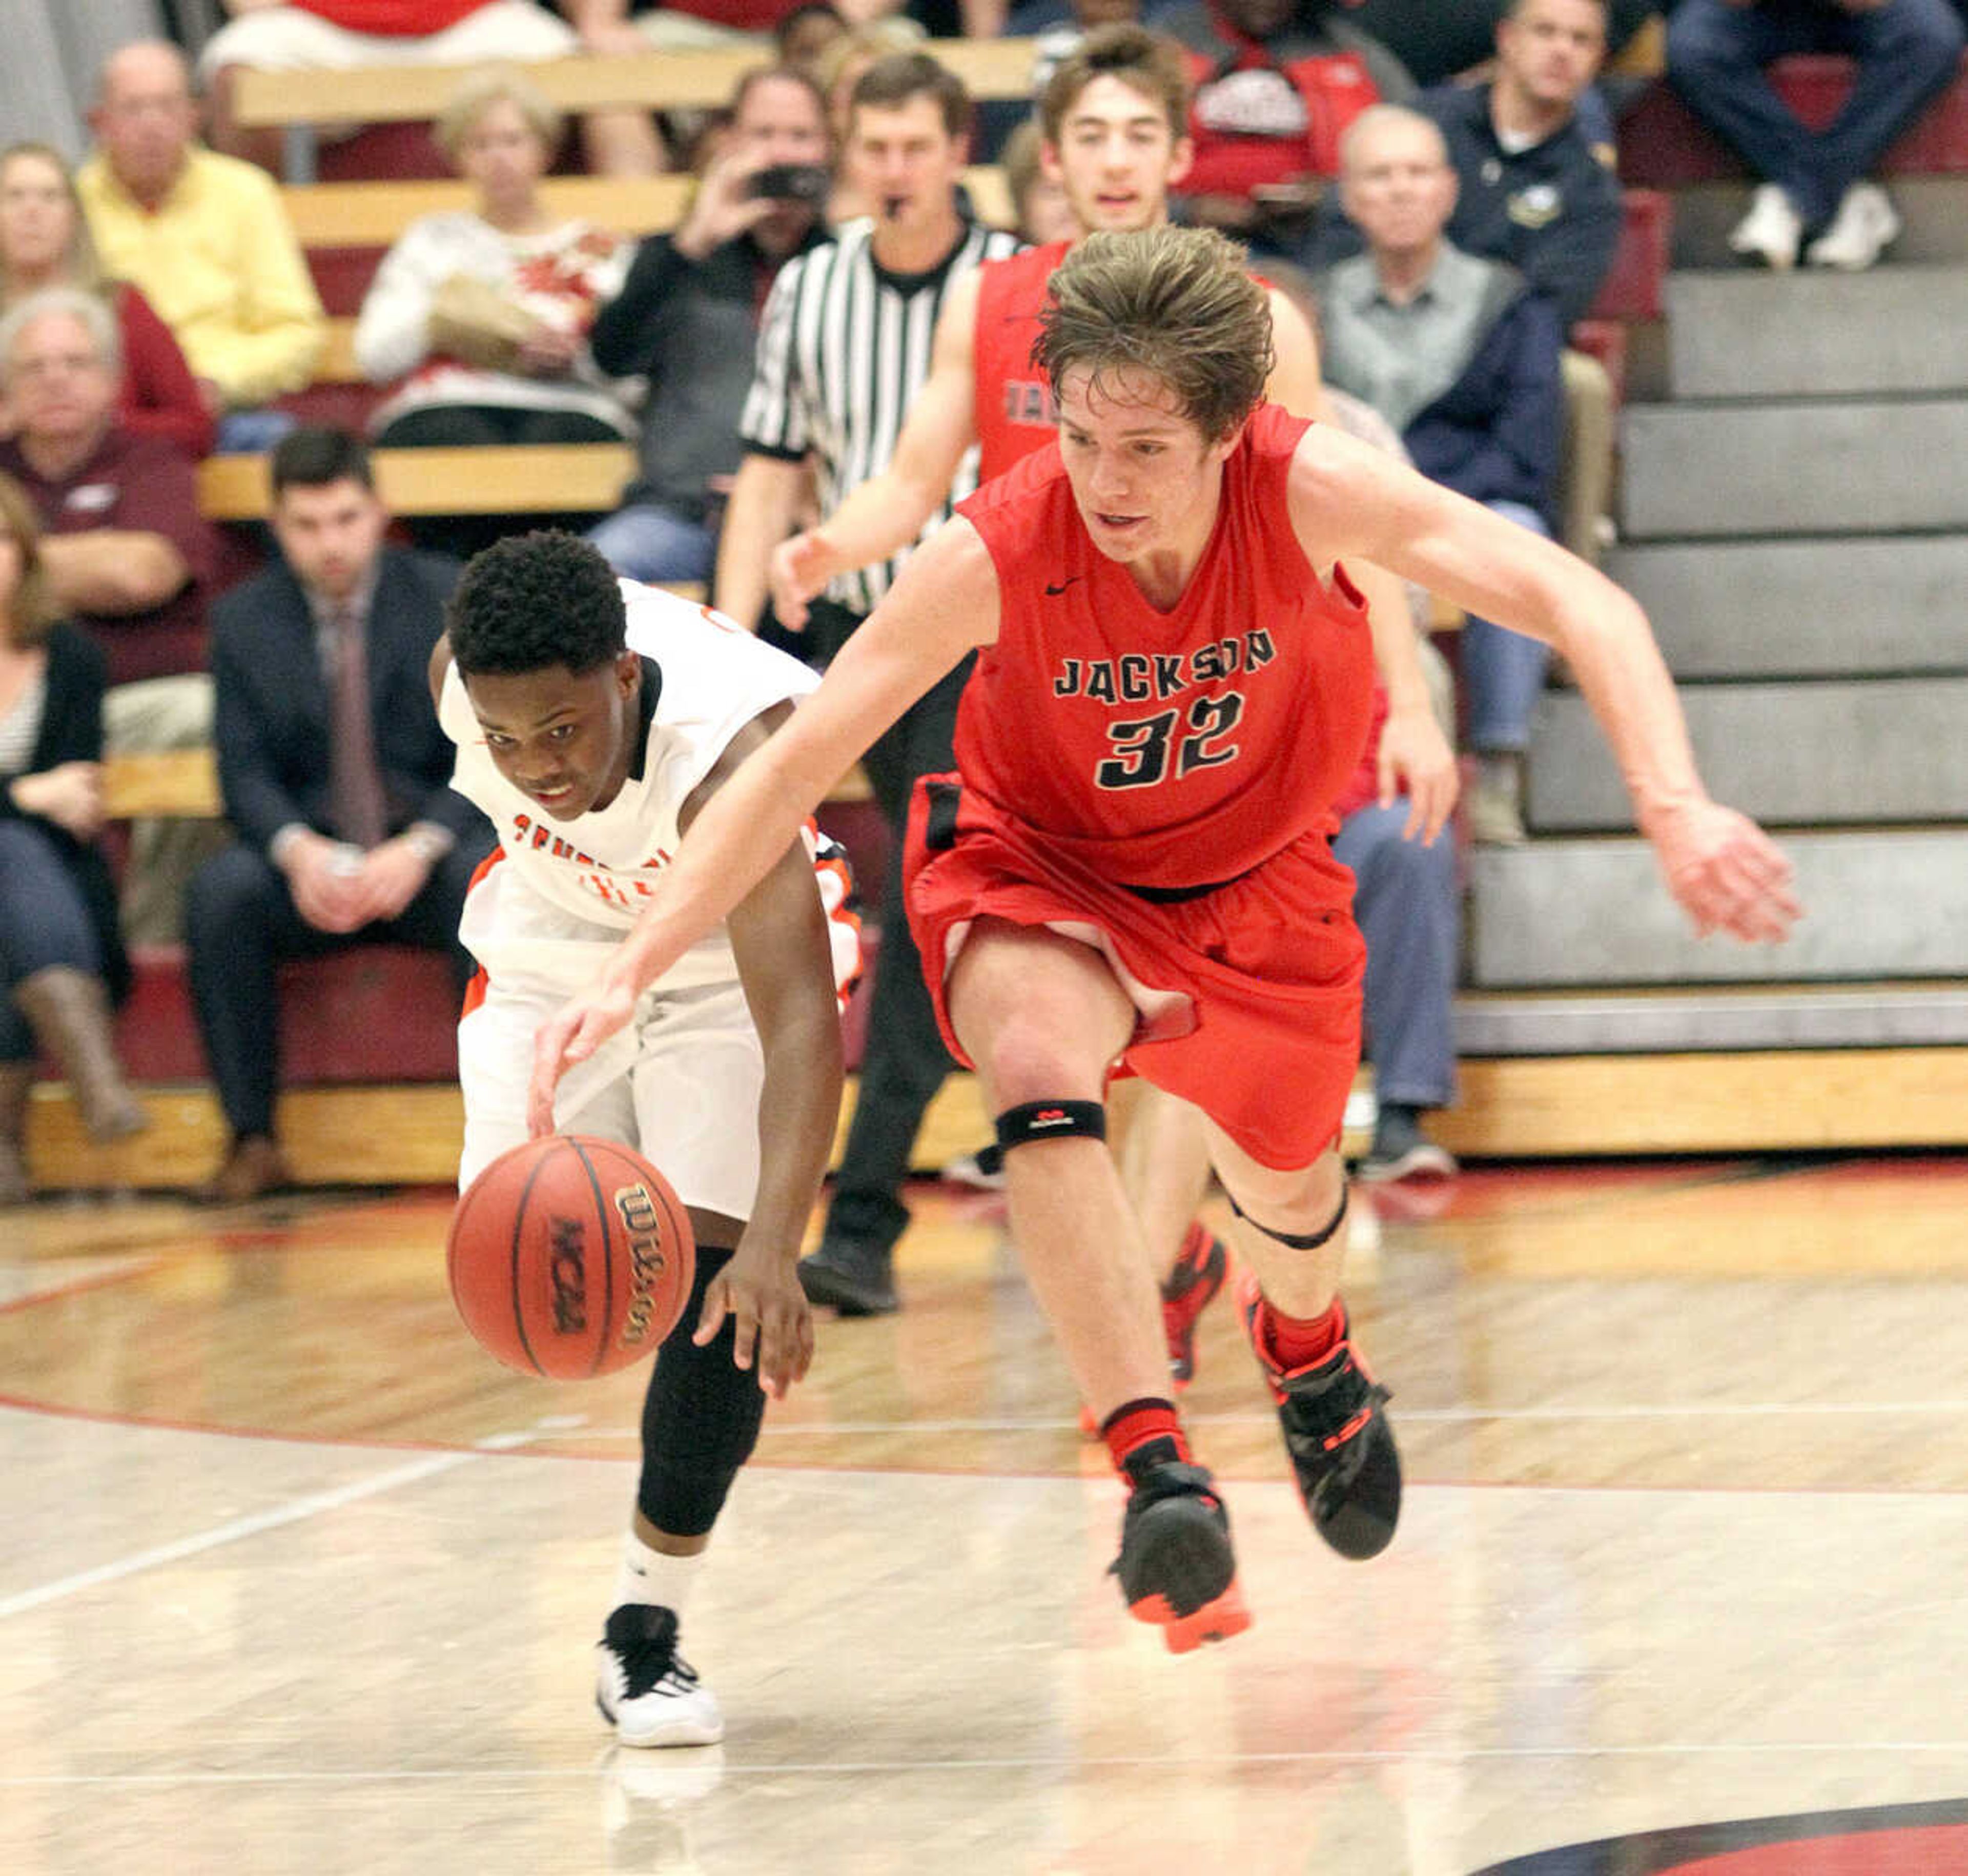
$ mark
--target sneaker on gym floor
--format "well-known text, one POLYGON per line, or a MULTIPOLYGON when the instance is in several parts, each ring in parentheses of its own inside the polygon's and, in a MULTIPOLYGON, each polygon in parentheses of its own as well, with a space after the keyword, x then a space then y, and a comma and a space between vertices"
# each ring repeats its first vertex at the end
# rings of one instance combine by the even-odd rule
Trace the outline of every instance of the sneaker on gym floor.
POLYGON ((1403 1483, 1398 1451, 1384 1407, 1389 1392, 1375 1382, 1350 1340, 1350 1320, 1344 1318, 1338 1344, 1322 1360, 1290 1372, 1281 1371, 1267 1354, 1261 1320, 1266 1307, 1254 1278, 1246 1278, 1241 1299, 1249 1336, 1277 1405, 1280 1427, 1302 1498, 1318 1533, 1339 1555, 1358 1560, 1375 1556, 1391 1542, 1399 1518, 1403 1483))
POLYGON ((1358 1168, 1356 1177, 1364 1183, 1396 1183, 1404 1180, 1454 1178, 1460 1170, 1456 1160, 1446 1149, 1427 1139, 1420 1129, 1418 1109, 1407 1104, 1388 1103, 1381 1109, 1368 1153, 1358 1168))
POLYGON ((1173 1653, 1189 1652, 1203 1643, 1225 1640, 1249 1628, 1251 1621, 1238 1586, 1227 1515, 1206 1469, 1171 1459, 1140 1469, 1124 1517, 1119 1554, 1109 1570, 1119 1579, 1124 1599, 1135 1618, 1162 1628, 1166 1647, 1173 1653))
POLYGON ((992 1142, 947 1162, 940 1169, 940 1178, 946 1183, 982 1191, 1002 1191, 1005 1186, 1002 1149, 992 1142))
POLYGON ((648 1604, 624 1603, 610 1613, 597 1648, 596 1704, 623 1746, 647 1748, 705 1745, 720 1742, 724 1729, 717 1700, 677 1651, 678 1622, 672 1610, 648 1604))
POLYGON ((1162 1316, 1172 1378, 1177 1389, 1186 1388, 1194 1378, 1194 1330, 1201 1314, 1223 1286, 1228 1268, 1228 1252, 1224 1243, 1197 1221, 1190 1222, 1171 1275, 1160 1287, 1162 1316))
POLYGON ((796 1272, 806 1297, 812 1304, 833 1306, 842 1317, 857 1317, 893 1313, 900 1307, 893 1285, 892 1259, 889 1252, 843 1242, 823 1242, 814 1252, 799 1262, 796 1272))

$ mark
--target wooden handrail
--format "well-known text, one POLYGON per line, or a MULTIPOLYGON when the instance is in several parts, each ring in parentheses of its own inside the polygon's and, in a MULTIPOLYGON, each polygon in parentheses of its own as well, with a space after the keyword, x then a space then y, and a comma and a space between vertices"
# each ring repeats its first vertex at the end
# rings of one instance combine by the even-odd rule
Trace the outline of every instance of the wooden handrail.
MULTIPOLYGON (((341 71, 240 70, 236 80, 235 109, 241 125, 259 128, 351 122, 365 124, 432 120, 440 115, 461 82, 483 66, 390 66, 341 71)), ((576 114, 624 106, 660 109, 717 108, 727 103, 744 73, 771 62, 770 55, 748 49, 574 57, 517 66, 557 108, 576 114)), ((962 79, 973 99, 1027 99, 1031 96, 1037 45, 1030 38, 926 41, 924 48, 962 79)))

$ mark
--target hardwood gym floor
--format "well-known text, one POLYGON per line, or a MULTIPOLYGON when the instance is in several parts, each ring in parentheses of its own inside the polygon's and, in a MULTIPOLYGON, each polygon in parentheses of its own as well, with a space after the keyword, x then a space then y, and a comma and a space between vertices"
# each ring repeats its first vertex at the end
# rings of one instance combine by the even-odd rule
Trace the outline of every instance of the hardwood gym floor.
MULTIPOLYGON (((1224 1302, 1207 1318, 1189 1415, 1203 1456, 1225 1478, 1254 1629, 1230 1645, 1177 1660, 1125 1615, 1106 1579, 1119 1505, 986 1197, 921 1186, 898 1317, 823 1326, 815 1375, 769 1416, 759 1460, 733 1496, 687 1641, 730 1719, 722 1748, 650 1755, 617 1751, 589 1706, 589 1661, 630 1495, 640 1375, 559 1387, 505 1374, 466 1339, 444 1293, 445 1194, 341 1194, 212 1214, 164 1202, 49 1203, 0 1216, 0 1459, 10 1486, 0 1563, 0 1869, 34 1876, 138 1867, 178 1872, 705 1871, 707 1876, 879 1876, 937 1863, 980 1876, 1157 1876, 1214 1865, 1245 1876, 1462 1876, 1520 1857, 1542 1876, 1691 1868, 1668 1837, 1620 1850, 1563 1847, 1730 1820, 1917 1806, 1968 1793, 1968 1158, 1504 1168, 1364 1204, 1348 1294, 1401 1430, 1411 1492, 1397 1544, 1375 1564, 1342 1564, 1313 1538, 1289 1486, 1267 1405, 1224 1302)), ((1960 1809, 1873 1817, 1856 1861, 1797 1844, 1740 1853, 1771 1872, 1968 1870, 1960 1809)), ((1843 1826, 1820 1816, 1774 1833, 1827 1843, 1843 1826)))

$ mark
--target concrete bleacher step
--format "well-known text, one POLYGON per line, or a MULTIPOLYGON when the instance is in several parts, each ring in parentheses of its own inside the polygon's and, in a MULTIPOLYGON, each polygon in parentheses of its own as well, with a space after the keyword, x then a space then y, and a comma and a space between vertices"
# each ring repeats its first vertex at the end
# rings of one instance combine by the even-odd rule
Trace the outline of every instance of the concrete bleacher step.
MULTIPOLYGON (((1717 797, 1775 828, 1959 821, 1968 811, 1968 676, 1954 676, 1703 684, 1682 688, 1682 700, 1702 776, 1717 797)), ((1536 721, 1528 780, 1526 822, 1535 829, 1554 833, 1631 828, 1630 804, 1610 750, 1581 695, 1555 691, 1543 699, 1536 721)))
POLYGON ((1464 1058, 1892 1047, 1960 1046, 1968 1043, 1968 998, 1959 983, 1828 984, 1790 983, 1573 991, 1471 992, 1458 996, 1455 1012, 1458 1053, 1464 1058))
POLYGON ((1945 530, 1968 527, 1968 397, 1633 406, 1623 414, 1623 534, 1629 539, 1788 536, 1945 530))
POLYGON ((1968 648, 1959 624, 1963 594, 1968 593, 1968 534, 1628 545, 1608 555, 1604 570, 1644 606, 1676 679, 1824 677, 1968 669, 1968 648))
POLYGON ((1680 272, 1670 276, 1666 289, 1671 385, 1677 400, 1757 397, 1779 398, 1968 391, 1968 348, 1950 339, 1968 329, 1968 270, 1957 265, 1892 265, 1857 275, 1809 269, 1788 276, 1748 271, 1680 272))
MULTIPOLYGON (((1891 177, 1885 185, 1902 222, 1902 233, 1887 252, 1892 264, 1958 264, 1968 260, 1968 175, 1891 177)), ((1670 243, 1671 262, 1675 268, 1755 270, 1728 249, 1728 235, 1750 208, 1753 186, 1746 180, 1705 183, 1675 190, 1670 243)))
POLYGON ((1480 847, 1472 854, 1468 983, 1478 989, 1947 979, 1968 976, 1968 828, 1870 830, 1788 834, 1782 843, 1795 868, 1795 890, 1805 912, 1782 946, 1750 944, 1719 937, 1699 938, 1660 880, 1650 847, 1636 838, 1542 839, 1517 848, 1480 847))

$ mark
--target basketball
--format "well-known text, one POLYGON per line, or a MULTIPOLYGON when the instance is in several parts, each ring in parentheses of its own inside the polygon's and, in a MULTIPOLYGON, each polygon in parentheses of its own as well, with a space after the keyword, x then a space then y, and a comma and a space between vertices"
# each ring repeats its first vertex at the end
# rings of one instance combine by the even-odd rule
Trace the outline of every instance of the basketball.
POLYGON ((449 1284, 458 1313, 476 1340, 503 1364, 525 1373, 553 1379, 585 1379, 617 1371, 653 1353, 675 1325, 691 1293, 694 1270, 694 1240, 685 1209, 663 1175, 638 1154, 618 1142, 592 1137, 550 1135, 511 1149, 488 1164, 459 1198, 447 1241, 449 1284))

